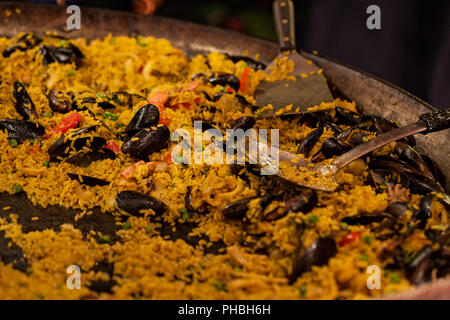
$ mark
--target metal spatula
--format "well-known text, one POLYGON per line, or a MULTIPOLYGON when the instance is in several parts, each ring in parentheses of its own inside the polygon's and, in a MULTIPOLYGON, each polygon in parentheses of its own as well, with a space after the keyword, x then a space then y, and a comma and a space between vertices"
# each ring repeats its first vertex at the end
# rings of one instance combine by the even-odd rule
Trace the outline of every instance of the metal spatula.
MULTIPOLYGON (((289 114, 307 112, 308 108, 318 105, 322 102, 329 102, 333 101, 333 97, 329 89, 326 78, 318 71, 321 69, 297 53, 295 42, 295 32, 294 5, 291 0, 278 0, 273 3, 275 22, 281 51, 277 58, 278 59, 286 58, 294 62, 294 71, 288 75, 296 76, 296 81, 290 80, 284 80, 271 82, 265 81, 260 84, 256 90, 255 97, 258 105, 262 107, 266 106, 270 104, 274 107, 272 110, 265 110, 258 115, 261 117, 269 117, 275 115, 279 110, 284 108, 292 103, 293 107, 289 112, 283 112, 283 114, 289 114)), ((274 62, 265 69, 265 73, 270 73, 274 62)))
MULTIPOLYGON (((309 171, 314 172, 330 179, 324 179, 323 182, 300 183, 292 181, 290 177, 285 176, 282 172, 277 173, 277 177, 285 181, 316 190, 330 192, 335 191, 338 186, 334 179, 335 174, 350 163, 369 153, 390 143, 418 133, 425 134, 432 132, 436 132, 450 128, 450 109, 438 111, 421 115, 418 122, 401 128, 395 129, 378 136, 371 140, 358 146, 337 158, 329 166, 325 165, 318 165, 301 158, 294 154, 284 151, 279 151, 279 162, 275 162, 272 158, 266 158, 258 161, 259 166, 267 168, 275 168, 283 161, 287 161, 301 171, 301 168, 305 168, 309 171)), ((259 149, 264 150, 268 145, 259 144, 259 149)))

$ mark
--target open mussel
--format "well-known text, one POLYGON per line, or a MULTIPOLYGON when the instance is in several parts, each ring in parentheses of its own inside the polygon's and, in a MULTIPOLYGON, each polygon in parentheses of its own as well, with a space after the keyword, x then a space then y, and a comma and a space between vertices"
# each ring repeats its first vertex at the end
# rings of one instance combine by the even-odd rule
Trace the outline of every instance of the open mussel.
POLYGON ((30 122, 31 121, 9 119, 0 120, 0 130, 7 130, 9 139, 34 139, 41 138, 45 133, 45 128, 36 123, 30 122))
POLYGON ((233 74, 221 72, 211 72, 208 76, 204 74, 200 73, 193 76, 193 78, 203 78, 205 82, 208 82, 215 86, 217 85, 224 86, 228 85, 236 91, 238 91, 240 87, 240 80, 233 74))
POLYGON ((381 169, 390 170, 396 172, 411 172, 415 173, 420 174, 417 170, 401 160, 392 157, 380 156, 381 157, 376 157, 372 159, 369 163, 369 167, 372 169, 381 169))
POLYGON ((227 55, 227 58, 236 63, 240 61, 241 61, 245 62, 247 66, 255 70, 262 70, 266 69, 266 65, 263 63, 255 60, 246 56, 239 56, 227 55))
POLYGON ((353 126, 358 124, 362 122, 362 116, 349 110, 340 107, 336 107, 336 116, 338 120, 338 123, 340 123, 353 126))
POLYGON ((324 131, 323 127, 320 128, 313 131, 309 134, 306 137, 300 144, 297 151, 297 154, 302 154, 306 157, 310 157, 309 156, 312 150, 316 144, 318 142, 324 131))
POLYGON ((297 124, 301 125, 305 125, 312 128, 315 127, 320 127, 324 126, 329 123, 332 123, 334 120, 330 114, 329 112, 321 111, 317 111, 315 112, 311 112, 302 114, 299 119, 298 118, 297 124))
POLYGON ((66 136, 62 136, 51 145, 48 151, 50 157, 50 161, 59 161, 69 157, 71 150, 77 151, 81 151, 85 148, 92 150, 97 150, 103 147, 106 143, 106 139, 99 137, 77 137, 81 135, 97 129, 97 126, 92 126, 88 127, 82 128, 66 136))
POLYGON ((165 147, 169 141, 170 137, 170 130, 165 126, 159 126, 155 128, 149 128, 143 129, 122 145, 122 151, 129 154, 134 157, 140 159, 147 159, 149 155, 160 150, 165 147))
POLYGON ((415 217, 416 220, 420 220, 420 225, 423 229, 425 227, 427 222, 432 216, 434 211, 439 212, 439 206, 441 206, 443 211, 450 208, 448 201, 448 197, 447 195, 434 192, 428 194, 423 197, 420 203, 420 211, 415 217))
POLYGON ((27 121, 32 115, 34 118, 38 118, 34 104, 27 92, 23 84, 17 81, 15 81, 13 89, 13 94, 15 102, 15 108, 18 113, 27 121))
POLYGON ((14 52, 19 51, 23 51, 23 52, 33 48, 37 46, 42 40, 32 33, 25 33, 18 38, 14 45, 11 46, 5 49, 2 53, 3 57, 6 58, 12 55, 14 52))
POLYGON ((244 218, 249 208, 248 206, 251 201, 257 199, 253 197, 254 198, 248 198, 239 200, 232 203, 223 208, 222 211, 223 216, 229 219, 238 219, 240 220, 244 218))
POLYGON ((399 158, 401 160, 407 163, 411 166, 417 169, 420 174, 431 180, 434 180, 434 176, 428 167, 427 164, 417 151, 410 146, 405 143, 401 142, 396 142, 395 153, 399 158))
POLYGON ((444 193, 444 189, 436 182, 432 180, 427 178, 422 175, 411 172, 401 172, 400 175, 401 179, 401 183, 403 187, 408 189, 414 194, 419 194, 423 195, 432 192, 444 193))
POLYGON ((322 266, 327 264, 330 259, 336 255, 337 251, 337 246, 335 242, 332 238, 319 238, 314 241, 303 253, 300 257, 294 260, 293 270, 290 277, 290 282, 292 283, 300 276, 304 273, 310 271, 313 266, 322 266))
POLYGON ((52 110, 53 111, 59 113, 66 113, 72 110, 72 102, 70 98, 66 96, 61 92, 52 89, 52 90, 49 91, 48 97, 49 105, 52 110))
POLYGON ((69 43, 67 47, 62 47, 46 46, 41 44, 39 51, 40 54, 43 55, 43 63, 46 67, 50 64, 55 62, 64 64, 73 63, 80 67, 82 59, 86 56, 84 56, 80 49, 71 43, 69 43))
POLYGON ((339 156, 350 150, 352 147, 349 145, 334 138, 328 138, 330 139, 326 139, 322 145, 321 151, 323 155, 327 158, 330 158, 334 156, 339 156))
POLYGON ((137 216, 141 215, 141 210, 150 209, 154 211, 155 213, 160 214, 167 210, 167 206, 161 201, 153 197, 140 193, 132 191, 122 191, 117 194, 116 198, 116 202, 119 208, 133 215, 137 216))

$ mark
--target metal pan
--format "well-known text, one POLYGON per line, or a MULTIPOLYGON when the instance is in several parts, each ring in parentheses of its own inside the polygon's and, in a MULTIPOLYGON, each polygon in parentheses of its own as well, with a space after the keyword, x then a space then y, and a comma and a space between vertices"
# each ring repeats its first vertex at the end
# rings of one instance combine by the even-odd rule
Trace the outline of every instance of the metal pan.
MULTIPOLYGON (((65 7, 4 2, 0 4, 0 13, 10 10, 13 14, 5 20, 3 13, 0 22, 0 36, 13 36, 20 32, 31 31, 39 35, 43 34, 47 31, 57 31, 62 35, 69 38, 83 37, 90 40, 103 37, 109 34, 133 36, 138 35, 153 36, 157 38, 166 38, 188 55, 218 51, 240 56, 245 49, 250 56, 260 53, 260 60, 265 63, 272 61, 278 54, 278 46, 273 43, 253 38, 240 34, 210 27, 202 26, 187 22, 154 16, 143 16, 125 12, 91 8, 81 8, 81 29, 68 32, 66 26, 67 13, 65 7), (17 7, 22 13, 16 13, 17 7)), ((380 116, 404 125, 417 121, 419 115, 434 109, 432 106, 401 89, 369 74, 320 56, 302 52, 304 56, 310 59, 323 69, 324 73, 334 90, 347 98, 355 101, 364 114, 380 116)), ((57 228, 63 223, 72 221, 76 211, 56 207, 44 208, 33 207, 25 196, 11 196, 0 193, 0 207, 11 206, 13 212, 27 212, 18 221, 24 225, 24 231, 39 230, 47 228, 57 228), (37 216, 43 217, 33 224, 27 217, 37 216)), ((450 163, 448 159, 450 148, 446 142, 450 140, 450 130, 417 137, 417 150, 429 156, 438 163, 447 178, 447 186, 450 186, 450 163)), ((395 296, 395 299, 450 299, 450 281, 444 280, 395 296)), ((94 229, 113 236, 116 228, 114 219, 109 215, 96 211, 89 219, 78 221, 76 227, 85 232, 94 229)), ((171 228, 162 231, 170 235, 173 239, 182 238, 192 243, 198 240, 186 237, 189 230, 186 226, 175 233, 170 233, 171 228)), ((1 252, 2 233, 0 236, 0 258, 6 259, 1 252)), ((6 212, 0 212, 0 217, 7 216, 6 212)), ((8 257, 15 256, 9 252, 8 257)))

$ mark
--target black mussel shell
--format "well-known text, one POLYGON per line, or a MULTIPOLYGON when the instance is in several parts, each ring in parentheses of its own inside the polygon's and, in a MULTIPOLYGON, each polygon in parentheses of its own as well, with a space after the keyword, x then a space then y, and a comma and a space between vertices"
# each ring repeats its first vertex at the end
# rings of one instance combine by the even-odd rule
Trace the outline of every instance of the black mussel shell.
POLYGON ((290 282, 292 283, 300 276, 304 273, 310 271, 313 266, 322 266, 328 264, 329 259, 336 255, 337 251, 337 247, 335 241, 331 238, 318 238, 307 248, 301 257, 294 262, 293 271, 290 278, 290 282))
POLYGON ((325 140, 322 146, 321 151, 323 155, 327 158, 330 158, 334 156, 339 156, 345 153, 351 149, 352 148, 351 146, 340 141, 334 138, 330 138, 325 140))
POLYGON ((237 129, 241 129, 244 131, 246 131, 252 128, 256 124, 256 120, 252 117, 248 116, 244 116, 244 117, 239 118, 230 122, 229 125, 231 128, 237 130, 237 129))
POLYGON ((432 252, 432 247, 428 245, 418 252, 418 253, 413 259, 406 267, 406 274, 409 281, 414 285, 418 285, 429 280, 431 275, 430 264, 430 260, 432 252))
POLYGON ((397 218, 401 218, 405 216, 406 212, 410 211, 413 215, 417 215, 417 211, 411 204, 404 202, 394 202, 390 204, 389 205, 385 211, 390 214, 394 217, 397 218))
POLYGON ((62 158, 68 158, 70 151, 66 153, 66 149, 70 147, 74 150, 79 151, 85 147, 87 147, 92 150, 97 150, 101 148, 106 144, 106 139, 99 137, 91 137, 75 138, 81 134, 90 132, 96 129, 99 126, 91 126, 89 127, 82 128, 66 136, 62 136, 51 145, 48 151, 51 161, 58 161, 62 158))
POLYGON ((238 91, 240 87, 240 80, 234 74, 230 74, 221 72, 213 72, 209 78, 206 80, 210 83, 215 86, 215 85, 219 85, 223 86, 228 85, 236 91, 238 91))
POLYGON ((285 213, 297 212, 301 212, 305 214, 311 211, 316 206, 318 202, 317 193, 312 190, 304 190, 298 195, 293 198, 289 199, 285 204, 285 213))
POLYGON ((14 83, 13 94, 15 101, 15 108, 18 113, 26 120, 28 120, 32 114, 35 118, 39 118, 36 112, 35 106, 27 92, 23 84, 17 81, 14 83))
POLYGON ((309 157, 310 153, 320 138, 323 133, 324 129, 323 127, 320 128, 313 131, 309 134, 306 137, 300 144, 297 151, 297 154, 302 154, 306 157, 309 157))
POLYGON ((397 156, 398 154, 399 159, 407 163, 411 166, 417 169, 419 173, 429 179, 434 180, 434 176, 424 160, 417 151, 405 143, 401 142, 396 142, 395 152, 397 156))
POLYGON ((39 51, 40 54, 43 55, 43 64, 46 66, 52 63, 56 62, 64 64, 71 63, 75 63, 78 67, 81 63, 81 59, 83 59, 84 55, 79 48, 74 45, 70 43, 68 47, 58 47, 41 45, 39 51))
POLYGON ((355 216, 347 217, 344 218, 340 221, 349 225, 371 225, 369 224, 380 222, 387 218, 388 219, 393 217, 388 214, 384 213, 379 213, 381 214, 360 214, 355 216))
POLYGON ((34 123, 29 121, 21 120, 5 119, 0 121, 0 130, 7 130, 9 139, 36 139, 42 137, 45 133, 45 128, 36 123, 34 123))
POLYGON ((403 187, 408 189, 414 194, 419 194, 424 195, 433 192, 444 193, 443 187, 434 181, 429 179, 422 175, 410 172, 400 172, 401 179, 401 183, 403 187))
POLYGON ((201 214, 206 214, 208 211, 207 205, 204 203, 198 208, 197 209, 193 207, 192 202, 192 187, 190 186, 188 186, 187 191, 185 197, 185 208, 190 212, 195 212, 201 214))
POLYGON ((122 151, 131 155, 136 158, 143 159, 147 159, 148 155, 158 151, 166 147, 168 142, 170 138, 170 130, 165 126, 161 126, 156 128, 156 130, 150 129, 152 128, 143 129, 122 145, 122 151))
POLYGON ((155 213, 160 214, 167 210, 167 206, 161 201, 153 197, 140 193, 132 191, 122 191, 117 194, 116 198, 116 202, 119 208, 133 215, 141 215, 140 211, 146 209, 152 209, 155 213))
POLYGON ((125 131, 126 134, 131 136, 146 128, 157 125, 159 121, 160 115, 159 109, 155 105, 151 104, 147 104, 138 110, 132 119, 129 123, 125 131))
POLYGON ((233 219, 242 219, 245 217, 248 210, 248 203, 256 198, 248 198, 246 199, 242 199, 234 202, 228 205, 222 209, 222 213, 226 218, 233 219))
POLYGON ((39 44, 42 40, 38 38, 35 34, 31 33, 26 33, 20 37, 13 46, 9 47, 4 50, 2 54, 4 58, 6 58, 16 51, 26 51, 33 48, 39 44))
POLYGON ((110 184, 110 182, 100 179, 88 176, 77 174, 67 173, 67 174, 72 180, 76 180, 81 184, 83 184, 89 186, 105 186, 110 184))
POLYGON ((338 119, 338 123, 341 123, 349 125, 356 125, 362 122, 362 116, 346 109, 340 107, 336 107, 336 115, 338 119))
POLYGON ((99 161, 109 159, 113 160, 117 158, 116 153, 111 150, 105 148, 101 148, 85 153, 76 155, 67 159, 66 162, 80 167, 87 167, 92 163, 96 161, 99 161))
POLYGON ((264 63, 257 61, 254 60, 254 59, 244 56, 236 56, 228 55, 227 57, 235 63, 239 62, 240 61, 244 61, 247 65, 249 67, 255 70, 262 70, 266 69, 266 65, 264 63))

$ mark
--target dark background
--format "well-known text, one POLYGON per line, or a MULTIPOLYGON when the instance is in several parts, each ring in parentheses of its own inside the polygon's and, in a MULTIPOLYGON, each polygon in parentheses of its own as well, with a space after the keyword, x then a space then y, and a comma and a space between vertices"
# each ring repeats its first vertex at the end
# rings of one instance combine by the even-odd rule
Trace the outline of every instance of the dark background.
MULTIPOLYGON (((446 0, 294 0, 296 12, 297 47, 310 51, 317 50, 322 55, 334 58, 341 62, 360 68, 387 80, 407 90, 437 107, 442 108, 450 106, 450 1, 446 0), (366 12, 367 7, 373 4, 380 6, 381 12, 382 30, 367 30, 366 23, 368 16, 366 12)), ((243 0, 148 0, 159 2, 154 14, 226 28, 269 40, 276 41, 272 12, 272 0, 249 1, 243 0)), ((83 5, 125 10, 131 10, 133 1, 89 0, 67 0, 66 3, 74 3, 83 5)), ((36 0, 31 2, 49 3, 57 1, 36 0)), ((134 0, 135 3, 143 0, 134 0)))

